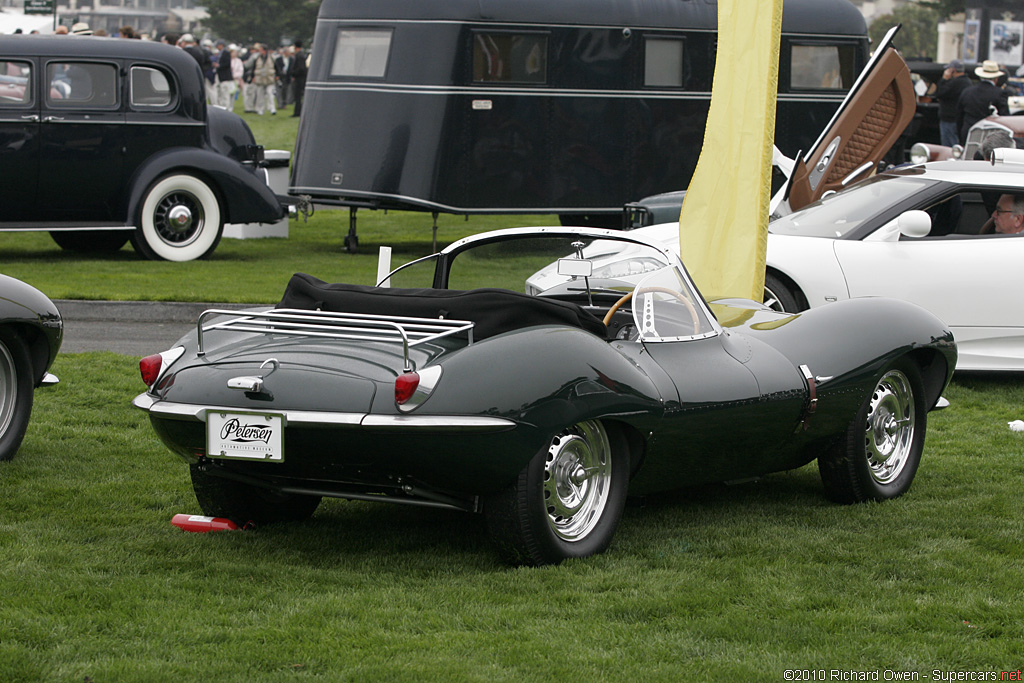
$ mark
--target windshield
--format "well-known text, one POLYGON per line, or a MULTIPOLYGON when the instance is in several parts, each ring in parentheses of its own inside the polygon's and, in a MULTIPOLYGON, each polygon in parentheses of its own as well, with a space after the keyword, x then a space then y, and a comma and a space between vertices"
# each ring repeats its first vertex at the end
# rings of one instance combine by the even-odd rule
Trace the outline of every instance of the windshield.
POLYGON ((641 280, 633 292, 631 305, 633 318, 640 337, 645 341, 667 341, 707 334, 714 331, 707 318, 702 307, 677 269, 667 267, 649 274, 641 280))
POLYGON ((936 182, 903 175, 886 174, 874 177, 823 198, 794 213, 780 218, 769 224, 769 231, 774 234, 832 238, 841 238, 855 231, 868 220, 880 213, 912 197, 936 182))
POLYGON ((426 257, 394 271, 389 275, 392 287, 431 287, 431 281, 452 290, 497 288, 575 304, 605 324, 608 339, 655 341, 668 341, 717 334, 710 313, 674 255, 654 246, 632 241, 584 233, 554 231, 543 235, 535 232, 508 234, 492 239, 488 236, 434 257, 426 257), (435 265, 445 270, 432 279, 431 273, 435 265))

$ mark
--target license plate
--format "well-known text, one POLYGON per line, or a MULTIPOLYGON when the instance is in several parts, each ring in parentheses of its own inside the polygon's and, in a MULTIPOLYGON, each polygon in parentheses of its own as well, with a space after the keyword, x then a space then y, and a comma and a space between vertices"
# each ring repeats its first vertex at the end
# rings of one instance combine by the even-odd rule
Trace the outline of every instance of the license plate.
POLYGON ((283 432, 284 422, 282 416, 278 414, 229 412, 210 410, 207 414, 207 456, 213 458, 224 458, 280 462, 284 461, 283 442, 283 432))

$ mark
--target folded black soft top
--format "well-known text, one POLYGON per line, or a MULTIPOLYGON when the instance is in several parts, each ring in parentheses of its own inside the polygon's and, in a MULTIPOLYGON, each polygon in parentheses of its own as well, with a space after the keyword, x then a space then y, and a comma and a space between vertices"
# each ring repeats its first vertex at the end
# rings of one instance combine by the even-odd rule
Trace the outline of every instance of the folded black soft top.
POLYGON ((598 317, 574 303, 533 296, 505 289, 487 288, 464 290, 389 288, 338 283, 327 283, 308 274, 296 273, 292 277, 277 308, 287 308, 368 314, 467 320, 475 323, 473 335, 478 340, 513 330, 539 325, 568 325, 605 337, 606 327, 598 317))

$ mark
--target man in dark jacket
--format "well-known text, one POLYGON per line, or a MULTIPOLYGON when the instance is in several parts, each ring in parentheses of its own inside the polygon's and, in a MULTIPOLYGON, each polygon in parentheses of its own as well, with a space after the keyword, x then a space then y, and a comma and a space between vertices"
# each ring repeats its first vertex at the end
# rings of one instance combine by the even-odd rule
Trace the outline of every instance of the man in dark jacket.
POLYGON ((996 114, 1003 115, 1009 115, 1007 99, 1007 93, 997 85, 997 80, 1005 74, 994 60, 985 60, 982 65, 975 69, 976 75, 980 78, 980 82, 965 89, 959 99, 957 106, 957 122, 960 144, 966 144, 967 135, 971 126, 978 121, 991 115, 994 108, 996 114))
POLYGON ((300 116, 302 103, 308 68, 306 62, 307 56, 303 50, 301 41, 295 41, 290 70, 294 95, 295 106, 294 107, 293 116, 300 116))
POLYGON ((232 103, 232 96, 234 81, 231 64, 231 56, 224 40, 218 40, 216 46, 217 62, 215 66, 216 74, 216 84, 215 89, 217 98, 214 104, 230 110, 232 103))
POLYGON ((937 83, 934 92, 934 96, 939 105, 938 112, 940 132, 940 141, 942 145, 951 147, 959 142, 959 133, 957 125, 957 105, 960 97, 964 90, 971 86, 971 81, 965 72, 962 60, 954 59, 947 65, 942 75, 942 79, 937 83))
POLYGON ((292 59, 289 47, 282 47, 274 58, 274 65, 277 78, 277 105, 279 109, 284 107, 293 102, 290 70, 292 59))

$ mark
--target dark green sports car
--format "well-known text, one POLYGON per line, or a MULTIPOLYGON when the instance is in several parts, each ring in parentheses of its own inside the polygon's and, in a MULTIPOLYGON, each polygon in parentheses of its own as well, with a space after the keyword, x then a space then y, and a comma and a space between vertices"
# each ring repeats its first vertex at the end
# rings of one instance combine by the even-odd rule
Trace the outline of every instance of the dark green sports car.
POLYGON ((677 256, 660 243, 623 232, 562 227, 509 229, 473 236, 392 272, 382 286, 328 284, 308 275, 295 274, 275 309, 204 312, 194 332, 140 364, 147 391, 135 398, 166 445, 187 462, 203 514, 254 524, 310 517, 323 496, 450 508, 485 514, 501 555, 514 564, 544 564, 601 552, 608 547, 628 496, 711 482, 743 479, 802 466, 817 459, 827 495, 840 503, 893 498, 909 489, 921 458, 928 412, 935 408, 956 364, 956 346, 948 327, 918 306, 886 299, 847 300, 799 314, 777 313, 752 300, 704 301, 677 256), (623 242, 629 255, 601 268, 603 250, 623 254, 623 242))

